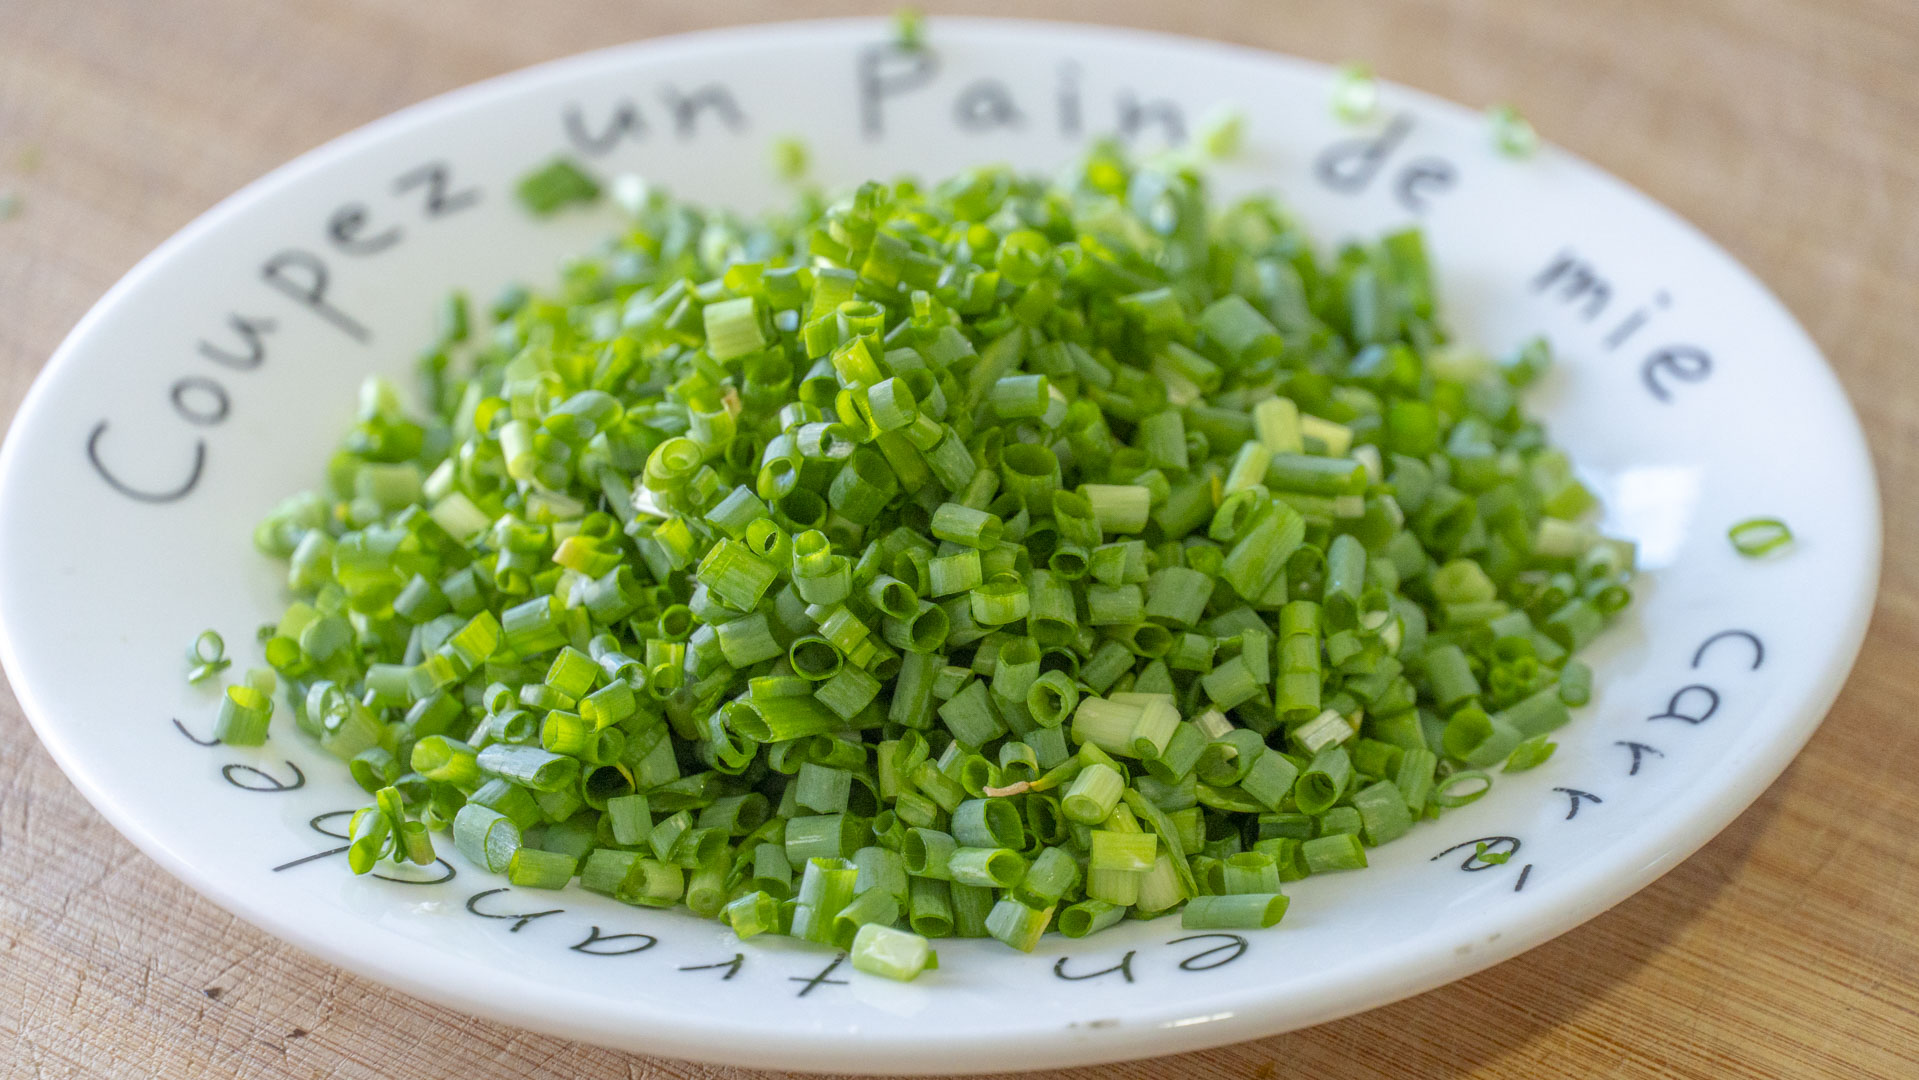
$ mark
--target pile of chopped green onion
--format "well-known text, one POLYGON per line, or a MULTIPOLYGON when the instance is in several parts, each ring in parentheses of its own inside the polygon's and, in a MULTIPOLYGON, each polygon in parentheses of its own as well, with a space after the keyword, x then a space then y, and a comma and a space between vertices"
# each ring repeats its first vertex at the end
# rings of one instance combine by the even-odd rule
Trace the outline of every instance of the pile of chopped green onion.
MULTIPOLYGON (((255 532, 260 551, 288 560, 292 606, 262 634, 270 668, 229 689, 219 732, 232 743, 263 741, 278 682, 298 726, 344 762, 373 801, 352 820, 351 867, 435 859, 435 834, 518 887, 584 889, 724 920, 743 938, 774 932, 851 950, 859 968, 908 979, 936 961, 925 938, 990 936, 1027 951, 1051 928, 1073 937, 1180 910, 1187 928, 1269 927, 1285 912, 1284 882, 1366 866, 1368 851, 1551 754, 1549 737, 1590 694, 1591 671, 1572 657, 1628 602, 1633 550, 1583 523, 1596 501, 1520 406, 1520 391, 1550 360, 1541 341, 1500 362, 1446 340, 1420 233, 1407 230, 1321 258, 1295 223, 1265 198, 1216 207, 1189 166, 1139 166, 1102 144, 1061 184, 983 168, 930 185, 868 183, 840 201, 753 221, 700 210, 629 182, 625 231, 565 269, 556 292, 510 291, 479 312, 455 296, 424 370, 424 414, 374 379, 322 488, 284 501, 255 532)), ((527 186, 539 210, 599 191, 572 167, 543 169, 527 186)))

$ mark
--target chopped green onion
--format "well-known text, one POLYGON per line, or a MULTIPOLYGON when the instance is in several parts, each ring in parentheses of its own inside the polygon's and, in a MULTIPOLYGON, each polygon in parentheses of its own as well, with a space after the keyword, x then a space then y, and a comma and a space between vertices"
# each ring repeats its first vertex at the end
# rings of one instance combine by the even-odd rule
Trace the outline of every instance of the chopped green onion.
MULTIPOLYGON (((225 691, 215 735, 238 746, 263 743, 281 685, 295 720, 374 800, 349 819, 347 865, 434 861, 437 830, 473 865, 529 889, 566 886, 723 921, 742 939, 775 933, 853 952, 855 968, 904 979, 933 964, 929 938, 990 936, 1018 950, 1177 910, 1192 929, 1254 929, 1280 919, 1285 882, 1366 865, 1368 850, 1488 791, 1491 770, 1535 767, 1593 690, 1591 669, 1575 657, 1632 600, 1635 550, 1591 527, 1597 500, 1519 405, 1551 353, 1536 341, 1498 362, 1451 340, 1423 239, 1412 229, 1349 245, 1328 260, 1270 199, 1213 204, 1199 166, 1238 143, 1239 121, 1222 113, 1183 155, 1140 166, 1103 142, 1063 185, 984 168, 936 183, 874 183, 767 217, 704 212, 629 177, 613 186, 626 215, 614 240, 566 266, 555 291, 512 288, 487 305, 456 294, 438 307, 415 412, 393 384, 374 378, 318 489, 276 505, 252 535, 259 551, 287 561, 288 608, 260 637, 266 662, 225 691)), ((539 214, 598 196, 598 181, 562 160, 523 181, 522 198, 539 214)), ((1377 86, 1349 70, 1335 96, 1343 118, 1376 112, 1377 86)), ((188 656, 195 680, 226 667, 225 643, 208 631, 188 656)))
POLYGON ((599 183, 574 162, 565 158, 558 158, 526 175, 517 183, 516 192, 522 204, 535 215, 544 216, 549 215, 568 205, 595 202, 602 192, 599 183))
POLYGON ((460 809, 452 824, 456 848, 468 860, 494 873, 505 873, 522 842, 521 831, 504 815, 476 803, 470 803, 460 809))
POLYGON ((1051 920, 1054 909, 1050 906, 1043 909, 1035 909, 1010 896, 997 901, 986 918, 986 927, 990 935, 1021 952, 1032 952, 1051 920))
POLYGON ((1524 158, 1532 156, 1538 150, 1539 140, 1534 127, 1510 104, 1498 104, 1489 109, 1487 114, 1495 147, 1501 154, 1511 158, 1524 158))
POLYGON ((1217 161, 1236 157, 1240 152, 1244 136, 1245 114, 1238 109, 1221 107, 1211 111, 1202 118, 1194 137, 1196 146, 1205 157, 1217 161))
POLYGON ((893 42, 898 48, 908 51, 917 51, 925 47, 925 21, 923 13, 916 7, 906 6, 897 9, 893 17, 893 42))
POLYGON ((992 549, 999 543, 1004 526, 998 517, 961 504, 949 502, 941 505, 933 513, 930 524, 930 532, 937 538, 981 550, 992 549))
POLYGON ((197 684, 224 670, 231 665, 231 660, 225 656, 225 646, 223 637, 209 628, 197 636, 187 653, 189 663, 193 665, 188 674, 188 682, 197 684))
POLYGON ((947 865, 952 881, 958 884, 980 887, 1007 888, 1017 884, 1024 875, 1026 865, 1017 852, 1002 848, 959 848, 954 851, 947 865))
POLYGON ((1275 860, 1271 855, 1253 850, 1229 856, 1221 866, 1219 894, 1226 895, 1270 893, 1277 892, 1279 887, 1279 871, 1275 860))
POLYGON ((810 167, 810 154, 805 143, 794 137, 783 137, 773 141, 772 152, 774 171, 777 178, 788 183, 795 183, 805 178, 810 167))
POLYGON ((1789 527, 1782 519, 1761 517, 1744 520, 1735 524, 1728 531, 1728 538, 1739 554, 1749 558, 1758 558, 1784 547, 1795 539, 1789 527))
POLYGON ((1332 110, 1338 119, 1349 124, 1357 124, 1371 119, 1378 110, 1379 102, 1378 86, 1371 69, 1363 64, 1349 63, 1341 66, 1336 74, 1332 95, 1332 110))
POLYGON ((1546 735, 1542 733, 1528 738, 1517 744, 1507 758, 1502 771, 1507 772, 1519 772, 1538 766, 1551 758, 1557 747, 1556 743, 1547 740, 1546 735))
MULTIPOLYGON (((742 895, 729 902, 723 909, 723 918, 742 941, 767 932, 780 932, 780 901, 766 891, 754 891, 742 895)), ((877 928, 875 924, 868 928, 877 928)))
POLYGON ((1340 833, 1304 841, 1301 846, 1302 855, 1310 872, 1319 873, 1364 868, 1368 863, 1358 835, 1351 833, 1340 833))
POLYGON ((521 846, 512 853, 508 863, 507 878, 513 885, 532 888, 554 889, 563 888, 573 877, 577 861, 570 855, 521 846))
POLYGON ((1061 932, 1069 938, 1080 938, 1107 928, 1121 920, 1127 911, 1125 906, 1095 899, 1088 899, 1060 911, 1058 924, 1061 932))
POLYGON ((1403 796, 1393 780, 1380 779, 1353 794, 1353 804, 1360 818, 1362 837, 1369 846, 1377 846, 1395 839, 1409 831, 1412 825, 1411 813, 1403 796))
POLYGON ((1187 902, 1182 915, 1182 929, 1191 930, 1265 929, 1279 924, 1288 906, 1288 897, 1275 891, 1270 893, 1195 897, 1187 902))
POLYGON ((768 334, 757 298, 747 296, 706 305, 702 314, 708 349, 714 359, 722 361, 733 360, 759 350, 767 344, 768 334))
POLYGON ((1115 768, 1103 763, 1096 762, 1081 769, 1062 799, 1063 812, 1069 820, 1087 825, 1093 825, 1105 820, 1118 803, 1125 788, 1125 780, 1115 768))
POLYGON ((919 934, 899 930, 876 923, 870 923, 862 926, 854 937, 849 956, 854 969, 900 981, 911 981, 924 971, 937 965, 937 956, 927 939, 919 934))
POLYGON ((1090 835, 1089 860, 1088 867, 1090 871, 1115 870, 1142 873, 1152 868, 1157 850, 1157 837, 1151 833, 1125 833, 1104 829, 1095 829, 1090 835))
POLYGON ((1592 684, 1592 669, 1581 661, 1573 660, 1567 662, 1560 672, 1558 683, 1558 694, 1562 702, 1569 706, 1576 707, 1585 705, 1591 700, 1592 684))
POLYGON ((1482 797, 1491 789, 1492 781, 1489 775, 1479 770, 1464 770, 1450 775, 1438 782, 1433 791, 1432 800, 1442 807, 1453 808, 1468 804, 1482 797))
POLYGON ((240 746, 261 746, 266 740, 274 705, 272 695, 248 684, 227 686, 213 732, 215 738, 226 744, 240 746))
POLYGON ((1145 529, 1151 506, 1151 493, 1146 487, 1135 485, 1087 484, 1080 487, 1079 494, 1091 504, 1094 518, 1102 531, 1109 533, 1135 533, 1145 529))

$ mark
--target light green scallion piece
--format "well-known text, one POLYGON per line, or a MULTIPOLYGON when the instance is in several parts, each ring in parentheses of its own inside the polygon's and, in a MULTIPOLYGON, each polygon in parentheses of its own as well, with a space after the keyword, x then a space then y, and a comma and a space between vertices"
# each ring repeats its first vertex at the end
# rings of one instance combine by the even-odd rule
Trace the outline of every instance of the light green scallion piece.
POLYGON ((221 635, 210 629, 199 634, 187 651, 188 662, 192 665, 187 676, 189 683, 198 684, 229 667, 232 661, 225 656, 225 644, 221 635))
POLYGON ((1748 558, 1759 558, 1785 547, 1793 542, 1794 537, 1788 525, 1781 518, 1757 517, 1738 522, 1728 529, 1728 539, 1739 554, 1748 558))
POLYGON ((775 140, 771 151, 775 176, 786 183, 798 183, 806 178, 810 167, 810 153, 806 144, 796 137, 787 136, 775 140))
POLYGON ((1533 156, 1539 148, 1539 138, 1531 123, 1510 104, 1499 104, 1490 108, 1487 113, 1495 149, 1504 156, 1516 159, 1523 159, 1533 156))
POLYGON ((1333 114, 1341 121, 1350 124, 1359 124, 1371 119, 1379 109, 1379 91, 1377 82, 1370 67, 1360 63, 1348 63, 1341 66, 1336 73, 1331 97, 1333 114))

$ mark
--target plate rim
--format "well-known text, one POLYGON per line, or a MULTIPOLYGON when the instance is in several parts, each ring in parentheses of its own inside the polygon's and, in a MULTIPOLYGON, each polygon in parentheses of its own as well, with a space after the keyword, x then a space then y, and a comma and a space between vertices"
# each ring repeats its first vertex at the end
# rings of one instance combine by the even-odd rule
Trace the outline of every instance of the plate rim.
MULTIPOLYGON (((1744 265, 1698 227, 1627 182, 1561 146, 1553 154, 1699 243, 1777 309, 1797 346, 1817 358, 1816 370, 1850 421, 1840 452, 1856 459, 1868 497, 1858 511, 1867 557, 1826 663, 1799 692, 1789 720, 1757 756, 1672 803, 1676 825, 1620 843, 1605 869, 1577 869, 1539 888, 1525 907, 1499 915, 1499 932, 1489 939, 1480 931, 1491 915, 1459 920, 1452 934, 1346 969, 1307 1006, 1251 988, 1222 994, 1235 1008, 1196 1021, 1167 1004, 1131 1010, 1127 1021, 1101 1032, 1097 1044, 1068 1027, 1026 1029, 985 1048, 959 1040, 865 1032, 854 1038, 823 1031, 792 1030, 773 1037, 736 1022, 671 1023, 643 1011, 595 1025, 604 1008, 577 1010, 572 1024, 553 1007, 531 1017, 484 993, 500 972, 471 958, 408 942, 435 962, 409 965, 406 951, 355 950, 272 911, 196 868, 117 801, 89 772, 83 748, 69 744, 30 680, 20 679, 11 623, 0 615, 0 657, 24 716, 68 779, 117 831, 186 886, 271 936, 336 966, 423 999, 499 1022, 650 1054, 758 1067, 920 1073, 1081 1065, 1195 1050, 1305 1027, 1389 1004, 1475 973, 1570 931, 1637 893, 1717 836, 1777 780, 1823 721, 1853 670, 1873 613, 1883 564, 1883 525, 1877 475, 1858 414, 1829 360, 1786 305, 1744 265)), ((4 511, 21 466, 21 421, 39 412, 59 372, 71 365, 109 312, 230 218, 275 197, 284 186, 404 130, 594 66, 645 62, 653 54, 741 44, 798 33, 825 36, 875 32, 884 18, 856 17, 753 23, 640 39, 549 60, 462 86, 400 108, 305 151, 220 200, 147 253, 88 309, 35 376, 0 444, 0 512, 4 511)), ((983 36, 1029 32, 1078 35, 1107 44, 1176 50, 1333 71, 1331 64, 1274 50, 1188 35, 1047 19, 939 16, 940 25, 983 36)), ((1418 88, 1392 82, 1393 91, 1424 108, 1453 113, 1466 107, 1418 88)), ((565 1002, 572 992, 541 986, 537 994, 551 1002, 565 1002)))

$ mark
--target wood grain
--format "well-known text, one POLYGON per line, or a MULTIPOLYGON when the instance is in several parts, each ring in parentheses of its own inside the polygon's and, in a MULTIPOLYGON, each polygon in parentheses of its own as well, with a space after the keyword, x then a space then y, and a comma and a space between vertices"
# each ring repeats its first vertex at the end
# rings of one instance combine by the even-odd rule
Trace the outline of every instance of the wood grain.
MULTIPOLYGON (((1919 806, 1919 693, 1910 658, 1919 634, 1919 367, 1919 5, 1909 0, 1591 0, 1585 3, 1152 0, 1002 2, 930 7, 1126 24, 1233 40, 1329 60, 1368 57, 1383 74, 1467 103, 1519 99, 1544 133, 1639 186, 1703 227, 1777 290, 1831 357, 1866 422, 1885 483, 1887 553, 1881 606, 1855 675, 1822 729, 1787 774, 1720 838, 1657 884, 1586 926, 1500 967, 1410 1001, 1308 1031, 1208 1052, 1058 1076, 1177 1077, 1919 1077, 1919 806)), ((143 253, 225 194, 287 158, 397 107, 485 76, 598 45, 709 25, 891 7, 812 0, 694 5, 618 0, 556 4, 357 0, 0 0, 0 189, 21 192, 23 212, 0 225, 0 393, 10 414, 50 351, 89 305, 143 253)), ((0 1074, 27 1077, 741 1077, 748 1074, 616 1053, 466 1019, 312 961, 201 900, 133 850, 68 786, 7 697, 0 707, 0 1074)))

